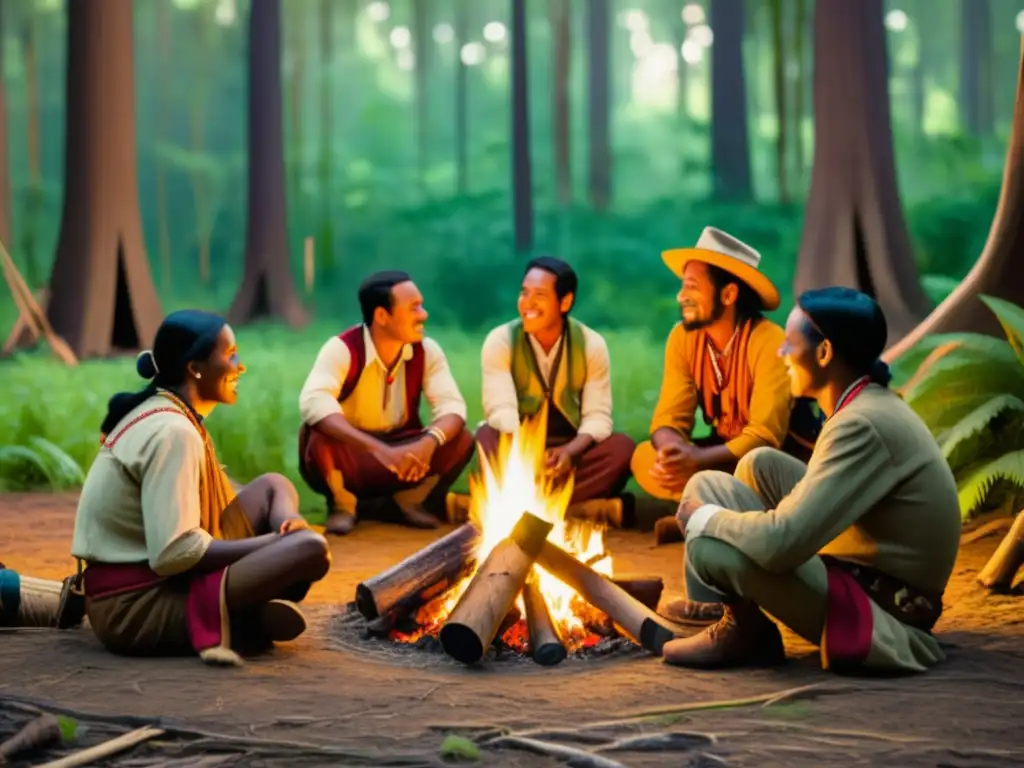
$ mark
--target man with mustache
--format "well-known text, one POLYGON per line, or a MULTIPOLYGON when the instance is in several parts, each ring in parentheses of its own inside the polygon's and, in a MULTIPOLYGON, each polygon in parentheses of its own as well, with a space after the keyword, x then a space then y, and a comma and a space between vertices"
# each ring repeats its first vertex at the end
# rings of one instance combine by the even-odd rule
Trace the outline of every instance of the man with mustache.
POLYGON ((629 477, 629 466, 635 443, 626 435, 613 432, 610 360, 606 342, 600 334, 569 316, 578 290, 578 277, 570 265, 561 259, 545 256, 532 259, 526 266, 518 302, 519 318, 496 328, 487 336, 482 348, 484 423, 475 436, 485 454, 496 454, 501 434, 514 434, 523 419, 537 417, 547 405, 546 470, 556 483, 573 473, 574 485, 567 517, 580 516, 621 527, 624 514, 621 493, 629 477))
MULTIPOLYGON (((738 460, 757 447, 775 447, 806 457, 813 442, 814 425, 801 425, 811 440, 789 434, 792 402, 786 369, 778 353, 785 332, 761 314, 779 307, 779 291, 759 269, 759 253, 723 231, 707 226, 695 247, 664 251, 663 262, 683 281, 678 297, 682 318, 670 333, 666 347, 662 386, 651 424, 651 440, 638 445, 632 460, 632 471, 639 485, 654 497, 677 503, 689 478, 698 471, 712 469, 732 471, 738 460), (712 434, 695 440, 692 435, 698 405, 712 434)), ((666 606, 666 615, 678 621, 703 622, 716 620, 723 614, 720 599, 687 574, 687 599, 666 606)), ((673 516, 665 516, 655 525, 658 544, 683 540, 673 516)))
POLYGON ((328 340, 321 349, 301 391, 299 403, 303 423, 299 443, 301 473, 309 486, 326 497, 328 506, 327 534, 346 535, 357 522, 357 500, 394 501, 406 523, 418 528, 437 528, 447 492, 473 455, 473 436, 465 429, 466 405, 439 344, 423 334, 427 316, 420 291, 405 271, 382 271, 371 275, 361 284, 358 294, 363 322, 328 340), (425 397, 432 410, 432 422, 424 428, 419 415, 421 397, 425 397))

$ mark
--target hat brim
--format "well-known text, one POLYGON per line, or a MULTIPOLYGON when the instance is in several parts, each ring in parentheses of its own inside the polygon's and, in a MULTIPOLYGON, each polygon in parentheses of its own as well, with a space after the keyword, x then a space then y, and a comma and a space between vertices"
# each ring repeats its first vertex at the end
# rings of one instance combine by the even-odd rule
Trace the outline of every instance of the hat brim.
POLYGON ((663 251, 662 256, 665 265, 678 277, 682 280, 684 267, 691 261, 698 261, 715 266, 733 275, 748 285, 759 296, 764 311, 772 311, 780 306, 780 295, 774 284, 760 271, 721 253, 701 248, 682 248, 663 251))

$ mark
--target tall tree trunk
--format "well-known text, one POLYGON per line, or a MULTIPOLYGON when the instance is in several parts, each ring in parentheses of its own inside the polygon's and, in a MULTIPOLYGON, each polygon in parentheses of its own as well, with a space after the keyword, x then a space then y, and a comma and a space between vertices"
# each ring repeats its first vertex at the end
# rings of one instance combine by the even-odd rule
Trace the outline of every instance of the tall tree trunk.
POLYGON ((412 36, 414 57, 415 100, 415 120, 418 181, 421 187, 425 190, 429 161, 429 126, 430 104, 428 93, 431 45, 430 21, 428 4, 431 0, 412 0, 412 36))
POLYGON ((263 316, 282 320, 293 328, 303 326, 309 318, 297 295, 291 273, 287 224, 282 102, 280 0, 252 0, 249 23, 248 68, 248 201, 244 273, 242 283, 228 314, 230 323, 240 325, 263 316))
POLYGON ((41 163, 42 122, 37 49, 37 24, 34 7, 24 6, 21 28, 26 87, 26 126, 28 173, 27 197, 24 219, 21 223, 20 241, 26 270, 26 282, 31 286, 37 285, 40 277, 38 264, 37 237, 43 205, 43 185, 41 163))
POLYGON ((461 197, 468 194, 468 67, 462 60, 461 51, 468 39, 468 18, 469 10, 467 5, 470 0, 455 0, 454 17, 454 42, 456 49, 455 73, 454 112, 455 128, 454 132, 456 177, 456 194, 461 197))
POLYGON ((988 137, 993 133, 994 113, 993 77, 992 66, 991 15, 989 0, 961 0, 961 40, 960 101, 964 131, 977 137, 988 137))
POLYGON ((138 198, 134 90, 132 0, 104 0, 100 2, 71 2, 67 7, 66 129, 63 204, 57 248, 50 280, 51 295, 46 312, 55 332, 64 338, 79 358, 105 355, 116 349, 130 350, 151 344, 163 316, 146 256, 138 198))
POLYGON ((11 220, 10 216, 11 204, 10 168, 8 158, 7 135, 7 117, 5 87, 3 72, 4 50, 4 39, 6 32, 3 3, 0 1, 0 240, 6 248, 13 249, 11 238, 11 220))
POLYGON ((744 15, 744 0, 710 0, 710 24, 715 36, 711 59, 711 99, 712 103, 711 156, 714 197, 726 200, 743 201, 753 199, 748 132, 746 81, 742 47, 745 24, 744 15))
POLYGON ((882 0, 816 0, 815 9, 814 111, 815 115, 814 163, 795 283, 796 292, 829 285, 846 285, 874 295, 887 315, 891 341, 908 332, 928 310, 929 303, 920 286, 900 202, 894 164, 889 99, 877 97, 887 93, 886 64, 887 55, 882 0))
POLYGON ((793 119, 794 133, 793 152, 795 176, 800 184, 804 178, 805 166, 805 148, 803 136, 804 110, 806 102, 806 75, 807 65, 805 51, 805 43, 807 32, 806 0, 796 0, 795 6, 794 35, 794 56, 796 63, 796 75, 793 86, 793 119))
POLYGON ((525 14, 525 0, 512 0, 511 19, 512 52, 511 95, 511 123, 514 241, 516 253, 525 253, 533 248, 534 226, 528 99, 527 32, 525 14))
POLYGON ((886 352, 886 360, 894 360, 910 349, 928 334, 971 331, 1002 337, 1004 332, 992 313, 977 297, 982 294, 991 295, 1024 306, 1024 266, 1021 255, 1024 251, 1024 48, 1022 48, 1015 105, 1000 197, 986 244, 978 261, 959 285, 926 319, 886 352))
POLYGON ((610 22, 611 13, 609 0, 588 0, 587 17, 589 35, 588 48, 589 176, 590 197, 591 203, 596 210, 603 211, 609 206, 612 193, 612 157, 610 139, 610 22))
POLYGON ((333 130, 333 109, 332 96, 334 53, 333 42, 333 9, 335 0, 321 0, 319 8, 320 12, 320 116, 321 120, 320 139, 320 160, 321 234, 318 245, 321 264, 325 271, 332 272, 334 265, 334 233, 332 217, 332 196, 333 180, 332 176, 333 156, 332 134, 333 130))
POLYGON ((789 202, 786 145, 787 141, 786 76, 786 63, 785 42, 783 32, 783 14, 780 0, 770 0, 770 12, 772 31, 773 65, 773 76, 775 103, 775 110, 777 118, 776 156, 779 202, 785 205, 789 202))
POLYGON ((572 202, 570 107, 569 91, 572 48, 571 43, 571 12, 569 0, 550 0, 549 17, 552 30, 553 83, 552 94, 552 120, 555 175, 559 204, 567 208, 572 202))
POLYGON ((297 204, 302 198, 302 178, 304 165, 303 160, 304 155, 302 110, 305 67, 306 25, 306 4, 293 6, 291 18, 290 41, 291 74, 289 92, 290 142, 291 152, 287 153, 291 156, 290 170, 291 188, 291 197, 297 204))
MULTIPOLYGON (((172 26, 170 15, 171 7, 167 2, 156 3, 155 11, 157 46, 156 66, 153 75, 157 115, 156 130, 156 140, 158 144, 166 140, 169 124, 167 107, 169 99, 168 79, 166 73, 172 71, 173 65, 170 57, 172 26)), ((166 163, 159 149, 155 154, 157 222, 159 257, 164 290, 168 291, 172 288, 171 243, 167 212, 166 173, 166 163)))

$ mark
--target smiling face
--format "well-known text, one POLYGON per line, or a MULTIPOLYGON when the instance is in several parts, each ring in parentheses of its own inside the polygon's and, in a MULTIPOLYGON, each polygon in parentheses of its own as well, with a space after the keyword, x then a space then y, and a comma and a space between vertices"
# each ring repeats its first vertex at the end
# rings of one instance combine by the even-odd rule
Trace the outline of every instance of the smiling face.
POLYGON ((394 339, 403 343, 417 343, 423 340, 425 333, 425 323, 429 315, 425 309, 423 297, 416 285, 411 280, 395 284, 391 290, 391 310, 378 308, 375 313, 375 320, 394 339))
POLYGON ((238 400, 238 382, 241 375, 245 373, 246 369, 239 359, 235 335, 230 325, 224 325, 219 334, 208 360, 190 363, 189 367, 194 374, 200 374, 195 380, 197 395, 203 402, 220 403, 231 405, 238 400))
POLYGON ((778 352, 783 359, 789 376, 791 393, 794 397, 813 397, 821 390, 826 378, 826 368, 831 359, 831 345, 813 329, 813 324, 805 313, 799 307, 795 307, 789 315, 786 323, 784 341, 778 352))
POLYGON ((518 309, 525 333, 534 335, 560 326, 563 316, 572 306, 573 296, 568 294, 560 299, 557 294, 555 274, 543 269, 535 268, 528 271, 523 280, 518 301, 518 309))
POLYGON ((690 261, 684 266, 681 289, 677 296, 681 311, 681 315, 684 328, 691 331, 709 327, 722 318, 728 306, 735 302, 738 292, 736 285, 731 283, 719 290, 712 278, 707 265, 702 262, 690 261))

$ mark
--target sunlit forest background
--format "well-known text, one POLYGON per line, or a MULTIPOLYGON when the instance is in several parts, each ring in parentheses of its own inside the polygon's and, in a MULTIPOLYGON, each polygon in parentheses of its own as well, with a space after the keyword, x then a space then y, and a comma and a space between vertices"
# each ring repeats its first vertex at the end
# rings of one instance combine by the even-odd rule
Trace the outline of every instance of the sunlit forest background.
MULTIPOLYGON (((320 343, 357 319, 355 286, 375 268, 407 268, 425 293, 432 334, 445 345, 475 420, 479 415, 479 344, 487 328, 512 316, 525 254, 554 253, 572 262, 582 277, 577 316, 610 334, 618 426, 642 438, 660 379, 663 339, 679 313, 674 298, 678 283, 661 264, 660 250, 693 244, 705 225, 719 226, 756 247, 784 296, 779 320, 790 305, 815 150, 813 0, 528 0, 524 5, 525 110, 513 110, 512 8, 508 0, 281 0, 280 40, 288 247, 296 291, 314 321, 297 330, 266 322, 240 328, 252 382, 238 407, 212 421, 224 461, 242 478, 283 467, 294 477, 298 389, 320 343), (528 227, 515 227, 513 177, 528 166, 528 227), (515 118, 526 119, 528 155, 513 147, 515 118), (712 61, 727 48, 740 51, 736 66, 721 65, 716 81, 712 61)), ((146 254, 163 313, 187 305, 227 311, 243 277, 247 207, 250 5, 262 0, 134 0, 134 81, 139 198, 146 254)), ((888 97, 898 192, 921 282, 932 303, 945 297, 974 264, 986 241, 998 198, 1014 106, 1024 15, 1021 0, 886 0, 884 14, 888 97)), ((45 288, 58 245, 62 206, 91 203, 64 199, 68 12, 61 0, 0 0, 11 222, 8 249, 31 287, 45 288)), ((1 364, 0 446, 44 437, 85 469, 96 451, 96 428, 106 400, 116 388, 139 385, 129 358, 86 363, 73 373, 75 397, 48 390, 60 371, 43 349, 1 364), (62 415, 83 425, 69 433, 62 415)), ((5 288, 0 311, 5 334, 17 314, 5 288)))

